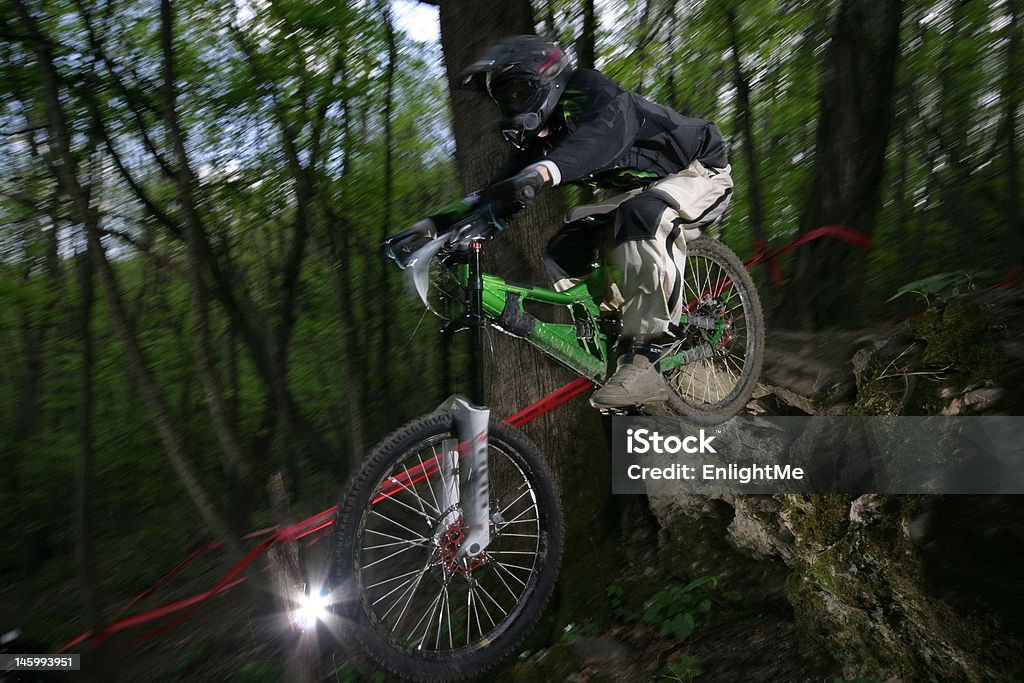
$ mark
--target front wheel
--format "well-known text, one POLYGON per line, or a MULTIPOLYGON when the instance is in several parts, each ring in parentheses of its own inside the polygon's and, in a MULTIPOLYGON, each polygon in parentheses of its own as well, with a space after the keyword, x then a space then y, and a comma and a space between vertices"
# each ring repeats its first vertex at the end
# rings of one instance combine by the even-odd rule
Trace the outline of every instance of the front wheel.
POLYGON ((663 363, 672 366, 662 372, 673 394, 666 405, 673 413, 697 418, 726 419, 736 414, 751 397, 763 364, 765 330, 760 300, 750 275, 738 257, 723 244, 707 236, 688 242, 683 286, 682 338, 667 349, 663 363), (674 355, 676 363, 664 363, 674 355))
POLYGON ((561 511, 551 474, 532 443, 511 426, 491 421, 489 429, 490 543, 482 554, 469 561, 455 559, 462 536, 462 511, 455 505, 445 508, 443 489, 449 485, 439 465, 445 444, 455 437, 452 415, 442 412, 419 418, 396 431, 375 448, 342 496, 335 525, 334 576, 349 597, 342 607, 365 651, 382 667, 401 677, 425 681, 454 680, 475 675, 495 664, 523 640, 538 619, 552 593, 560 565, 563 537, 561 511))

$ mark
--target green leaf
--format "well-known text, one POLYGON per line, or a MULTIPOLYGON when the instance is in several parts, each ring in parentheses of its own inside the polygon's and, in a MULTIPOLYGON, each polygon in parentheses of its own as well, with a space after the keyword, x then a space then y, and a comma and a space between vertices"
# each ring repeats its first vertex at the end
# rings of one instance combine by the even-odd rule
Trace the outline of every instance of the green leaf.
POLYGON ((696 588, 707 585, 709 589, 717 588, 720 579, 716 576, 704 576, 693 580, 683 588, 683 592, 688 592, 696 588))
POLYGON ((693 615, 686 613, 681 613, 671 620, 663 623, 660 632, 662 636, 671 635, 680 641, 688 637, 694 629, 695 623, 693 615))

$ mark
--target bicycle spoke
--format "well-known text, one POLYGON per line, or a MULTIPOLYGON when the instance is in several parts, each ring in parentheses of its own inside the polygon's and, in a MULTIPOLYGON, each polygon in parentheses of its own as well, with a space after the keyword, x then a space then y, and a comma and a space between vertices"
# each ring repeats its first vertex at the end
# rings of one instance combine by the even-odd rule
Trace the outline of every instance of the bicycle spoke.
MULTIPOLYGON (((392 535, 372 529, 366 529, 366 533, 371 533, 393 539, 403 542, 425 542, 429 540, 428 538, 424 537, 419 537, 415 539, 406 539, 392 535)), ((364 551, 369 548, 363 548, 364 551)))
POLYGON ((535 534, 529 534, 507 533, 503 533, 502 536, 507 537, 535 538, 539 538, 539 535, 535 534))
MULTIPOLYGON (((434 514, 440 512, 436 504, 432 506, 426 499, 419 495, 417 487, 418 483, 411 483, 406 490, 410 491, 415 496, 423 514, 429 517, 426 508, 429 507, 434 514)), ((408 481, 412 482, 414 478, 407 466, 403 464, 403 470, 408 481)), ((424 467, 419 471, 423 472, 427 469, 424 467)), ((429 482, 429 477, 424 480, 429 482)), ((428 490, 430 489, 428 484, 428 490)))
MULTIPOLYGON (((482 599, 481 601, 478 594, 477 596, 477 589, 479 589, 482 594, 484 592, 482 587, 478 583, 471 585, 471 589, 476 597, 474 603, 479 605, 479 608, 483 610, 484 614, 487 618, 492 628, 497 625, 487 608, 486 604, 482 599)), ((484 632, 481 628, 481 634, 484 632)))
POLYGON ((419 533, 402 524, 382 514, 375 509, 370 512, 376 515, 381 518, 415 535, 419 533))
POLYGON ((501 574, 495 568, 494 576, 496 576, 507 589, 514 600, 518 600, 518 595, 510 586, 501 574))
MULTIPOLYGON (((375 605, 379 603, 396 592, 408 587, 415 580, 415 576, 407 581, 397 586, 378 598, 378 599, 371 604, 375 605)), ((409 576, 417 573, 417 569, 413 571, 403 576, 409 576)), ((404 590, 397 600, 401 600, 401 597, 405 595, 404 590)))
POLYGON ((533 519, 519 520, 504 522, 502 523, 500 529, 510 525, 515 524, 532 523, 536 523, 540 520, 534 518, 533 519))
MULTIPOLYGON (((427 485, 427 489, 429 492, 434 504, 432 508, 440 512, 440 504, 437 499, 432 485, 430 483, 428 477, 427 485)), ((418 452, 416 456, 419 465, 420 471, 425 471, 426 467, 418 452)), ((438 456, 436 449, 432 449, 433 455, 435 462, 438 456)))
POLYGON ((514 523, 523 515, 536 510, 536 505, 531 505, 533 506, 528 507, 523 511, 521 512, 515 517, 507 521, 507 523, 514 523))
POLYGON ((403 548, 387 556, 374 561, 368 564, 363 566, 364 570, 394 557, 401 553, 419 546, 414 546, 410 547, 403 548))
POLYGON ((440 643, 442 620, 445 613, 448 613, 448 624, 449 638, 451 638, 450 613, 448 606, 448 601, 449 601, 447 584, 444 584, 442 593, 443 597, 442 601, 444 612, 440 608, 438 611, 437 634, 435 640, 435 650, 440 649, 440 643))
POLYGON ((416 649, 422 650, 425 641, 429 633, 429 629, 433 619, 434 611, 440 607, 440 603, 443 595, 443 590, 438 592, 428 611, 425 611, 418 622, 414 625, 409 634, 414 637, 421 623, 425 623, 423 634, 416 649))
POLYGON ((517 491, 513 492, 514 493, 518 492, 519 490, 523 491, 515 499, 503 507, 503 509, 509 509, 513 507, 517 502, 525 496, 530 494, 533 491, 524 482, 517 491))
POLYGON ((510 554, 517 554, 535 556, 538 554, 534 551, 522 551, 500 550, 494 550, 488 549, 487 553, 488 555, 503 554, 501 555, 510 554))
POLYGON ((410 487, 407 486, 401 489, 394 494, 388 497, 387 501, 391 503, 395 503, 407 509, 415 514, 424 518, 429 525, 432 521, 434 519, 423 510, 414 508, 397 498, 398 493, 405 491, 411 491, 410 487))
POLYGON ((390 473, 374 489, 394 492, 366 510, 362 519, 361 539, 369 544, 357 547, 356 561, 364 609, 378 633, 400 650, 442 653, 472 645, 503 629, 529 591, 539 559, 541 514, 536 493, 520 464, 503 454, 495 444, 489 456, 490 508, 494 517, 492 537, 481 564, 458 559, 459 533, 453 522, 463 512, 457 506, 444 511, 438 481, 446 478, 443 473, 432 473, 426 483, 416 480, 432 457, 436 460, 440 441, 448 437, 442 434, 433 443, 424 443, 391 465, 390 473))
MULTIPOLYGON (((481 583, 477 586, 482 594, 489 599, 496 608, 501 611, 501 617, 507 616, 509 610, 505 610, 491 595, 483 586, 481 583)), ((492 618, 491 621, 492 625, 497 625, 492 618)), ((488 617, 490 620, 490 615, 488 612, 488 617)))
POLYGON ((472 593, 467 590, 467 598, 466 617, 467 621, 466 626, 466 645, 470 645, 471 631, 472 603, 472 593))
MULTIPOLYGON (((423 568, 415 578, 413 584, 408 592, 408 597, 403 608, 395 622, 395 629, 396 631, 410 603, 416 592, 423 577, 431 566, 429 557, 423 568)), ((382 620, 386 618, 394 606, 383 615, 382 620)), ((400 600, 405 594, 398 599, 400 600)))
POLYGON ((503 569, 508 575, 525 588, 527 584, 521 579, 515 575, 501 563, 496 560, 493 566, 497 568, 503 569))
POLYGON ((411 545, 419 547, 427 547, 423 544, 428 540, 424 538, 419 540, 405 540, 405 539, 389 543, 380 544, 375 546, 367 546, 362 549, 364 551, 376 550, 389 547, 393 547, 397 545, 411 545))
POLYGON ((482 625, 480 621, 478 602, 479 602, 474 589, 471 584, 469 592, 472 597, 471 603, 474 619, 476 624, 478 633, 482 636, 484 632, 482 625))
POLYGON ((419 570, 411 570, 413 571, 386 579, 365 587, 365 590, 369 590, 389 582, 397 580, 416 573, 419 570))

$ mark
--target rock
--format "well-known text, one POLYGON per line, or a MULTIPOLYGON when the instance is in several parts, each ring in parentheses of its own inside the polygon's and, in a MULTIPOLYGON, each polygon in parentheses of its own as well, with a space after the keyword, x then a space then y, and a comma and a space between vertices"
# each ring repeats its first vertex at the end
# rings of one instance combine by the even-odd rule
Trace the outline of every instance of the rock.
POLYGON ((996 490, 1000 470, 986 445, 947 416, 1019 411, 1024 404, 1024 375, 1019 362, 1024 356, 1024 287, 946 301, 901 325, 860 332, 801 333, 778 330, 769 334, 764 373, 748 407, 754 414, 846 414, 891 416, 855 427, 819 422, 814 439, 767 442, 764 459, 788 457, 791 464, 815 464, 815 481, 844 482, 851 494, 752 496, 651 496, 651 506, 660 526, 660 561, 674 573, 687 579, 710 574, 753 587, 784 577, 802 646, 848 680, 864 676, 877 681, 944 680, 1024 680, 1024 618, 1024 580, 1018 568, 1024 556, 1024 504, 1012 496, 903 496, 880 494, 897 476, 925 488, 955 481, 966 490, 996 490), (812 451, 823 444, 832 457, 824 460, 812 451), (882 455, 865 463, 856 453, 882 455), (896 416, 923 415, 916 424, 896 416), (942 466, 936 469, 934 454, 943 454, 942 466))
POLYGON ((884 505, 885 501, 884 496, 876 494, 866 494, 856 498, 852 503, 850 509, 849 518, 852 523, 859 524, 866 524, 874 520, 884 505))
POLYGON ((950 416, 968 414, 981 414, 994 406, 1004 393, 1003 389, 996 387, 985 387, 968 390, 951 400, 949 404, 939 411, 939 415, 950 416))

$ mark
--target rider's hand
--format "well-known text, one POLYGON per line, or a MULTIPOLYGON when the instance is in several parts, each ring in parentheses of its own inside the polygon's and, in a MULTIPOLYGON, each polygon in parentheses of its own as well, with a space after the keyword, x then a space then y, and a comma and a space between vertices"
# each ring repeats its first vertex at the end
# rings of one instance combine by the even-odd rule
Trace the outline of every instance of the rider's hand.
POLYGON ((545 180, 541 172, 536 169, 529 169, 512 178, 514 189, 513 200, 524 206, 528 206, 536 197, 545 184, 545 180))
POLYGON ((533 202, 545 183, 544 178, 538 170, 531 168, 492 186, 485 191, 485 197, 490 197, 496 199, 512 213, 528 206, 533 202))

